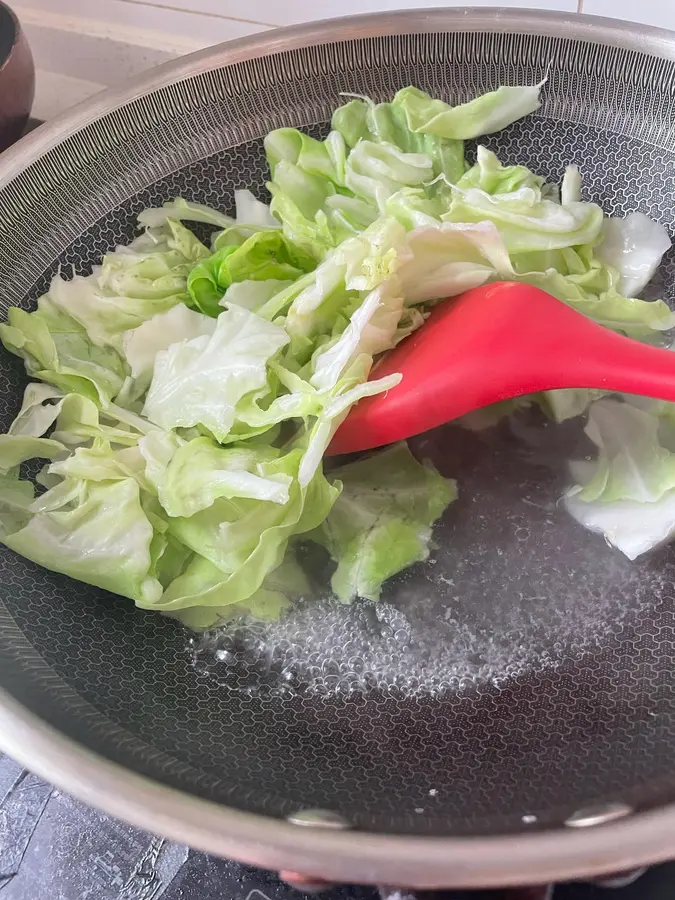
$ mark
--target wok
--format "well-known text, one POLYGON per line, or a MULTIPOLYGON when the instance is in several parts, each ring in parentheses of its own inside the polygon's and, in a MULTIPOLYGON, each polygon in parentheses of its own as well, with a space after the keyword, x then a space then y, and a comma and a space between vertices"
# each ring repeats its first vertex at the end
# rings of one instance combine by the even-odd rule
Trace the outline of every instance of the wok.
MULTIPOLYGON (((556 504, 567 479, 565 461, 580 439, 578 424, 546 429, 524 417, 477 433, 449 426, 415 440, 415 449, 459 480, 461 495, 438 528, 433 558, 390 586, 381 606, 334 607, 324 598, 298 607, 284 623, 192 639, 171 621, 135 609, 126 601, 52 573, 0 548, 0 748, 64 790, 127 821, 212 853, 332 880, 428 887, 490 887, 595 876, 664 859, 675 852, 675 554, 668 546, 632 564, 574 524, 556 504)), ((539 113, 486 140, 505 162, 525 164, 554 181, 571 162, 583 169, 586 196, 618 216, 637 209, 672 227, 675 180, 675 36, 658 30, 586 17, 527 11, 454 9, 354 17, 256 35, 178 60, 88 101, 23 140, 0 159, 0 306, 31 306, 59 265, 85 274, 114 244, 131 240, 138 211, 179 194, 230 211, 235 188, 251 187, 263 197, 266 170, 261 139, 274 126, 303 126, 320 135, 345 90, 381 99, 409 83, 456 102, 506 83, 537 83, 548 73, 539 113)), ((5 429, 17 411, 25 376, 18 360, 1 354, 0 425, 5 429)), ((675 300, 673 256, 662 265, 660 292, 675 300)))

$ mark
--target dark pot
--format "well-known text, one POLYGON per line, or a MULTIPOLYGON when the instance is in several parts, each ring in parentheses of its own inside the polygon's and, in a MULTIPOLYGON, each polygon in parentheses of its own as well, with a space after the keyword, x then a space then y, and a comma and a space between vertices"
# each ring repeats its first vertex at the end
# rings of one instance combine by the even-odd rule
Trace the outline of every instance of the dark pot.
POLYGON ((33 102, 35 83, 35 72, 33 58, 25 35, 16 16, 10 8, 0 0, 0 151, 5 149, 20 137, 25 127, 33 102))

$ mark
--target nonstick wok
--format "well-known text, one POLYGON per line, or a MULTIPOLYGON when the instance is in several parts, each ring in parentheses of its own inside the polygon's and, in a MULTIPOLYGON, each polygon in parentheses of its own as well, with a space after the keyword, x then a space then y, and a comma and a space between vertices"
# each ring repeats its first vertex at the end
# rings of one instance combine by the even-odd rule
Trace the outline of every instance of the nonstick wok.
MULTIPOLYGON (((645 864, 675 855, 675 551, 668 546, 632 564, 567 518, 557 501, 566 483, 565 461, 579 437, 578 422, 555 430, 524 416, 478 432, 450 425, 415 440, 412 448, 459 481, 461 494, 436 533, 432 560, 390 585, 382 604, 336 609, 324 600, 298 608, 286 624, 191 640, 172 620, 139 611, 129 602, 37 567, 0 547, 0 748, 63 789, 125 820, 210 852, 332 880, 430 887, 488 887, 586 877, 645 864)), ((133 238, 137 212, 179 195, 230 211, 235 188, 251 187, 263 197, 266 169, 261 139, 272 127, 298 126, 322 136, 343 91, 383 99, 409 83, 457 102, 500 85, 546 82, 539 112, 485 141, 506 162, 523 164, 558 182, 567 163, 581 166, 586 196, 617 216, 638 210, 672 227, 675 204, 675 36, 660 30, 588 17, 528 11, 438 9, 342 19, 257 35, 188 56, 92 99, 29 136, 0 158, 0 306, 32 306, 59 266, 85 274, 109 248, 133 238)), ((26 375, 17 359, 1 353, 0 424, 4 431, 18 409, 26 375)), ((656 287, 669 301, 675 299, 673 256, 664 260, 656 287)))

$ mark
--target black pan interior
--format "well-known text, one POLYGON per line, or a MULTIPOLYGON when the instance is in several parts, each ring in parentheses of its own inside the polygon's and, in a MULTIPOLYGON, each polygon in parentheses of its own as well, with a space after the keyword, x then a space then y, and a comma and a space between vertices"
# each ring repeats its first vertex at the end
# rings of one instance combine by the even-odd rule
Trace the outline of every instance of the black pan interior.
MULTIPOLYGON (((134 609, 129 602, 43 570, 0 547, 0 683, 30 708, 73 738, 131 769, 182 790, 239 808, 280 818, 305 807, 334 810, 362 829, 396 833, 463 834, 506 832, 557 825, 575 809, 601 799, 622 800, 644 808, 675 798, 672 760, 675 743, 675 555, 670 547, 632 564, 569 521, 556 502, 566 482, 564 460, 580 439, 575 425, 553 432, 518 420, 478 435, 449 426, 417 441, 417 450, 460 481, 461 499, 450 507, 438 534, 435 560, 392 587, 386 599, 392 608, 417 616, 438 634, 445 627, 449 652, 426 649, 429 667, 448 667, 442 690, 409 692, 405 680, 409 648, 400 649, 401 680, 380 681, 368 691, 318 693, 301 680, 284 695, 246 669, 196 665, 185 634, 173 622, 134 609)), ((639 209, 673 228, 673 151, 614 129, 564 120, 554 112, 529 119, 486 141, 505 163, 524 163, 551 180, 560 180, 566 164, 577 163, 583 171, 585 196, 618 215, 639 209)), ((263 198, 266 166, 258 137, 176 167, 107 212, 79 235, 22 295, 26 306, 34 302, 59 264, 86 274, 107 249, 134 237, 136 213, 178 195, 231 211, 233 188, 250 187, 263 198)), ((409 44, 407 69, 391 64, 384 74, 389 88, 413 81, 444 94, 453 88, 448 46, 460 57, 459 36, 448 35, 428 69, 413 62, 434 47, 409 44)), ((18 360, 1 353, 0 425, 4 431, 18 408, 25 378, 18 360)), ((381 615, 357 607, 334 628, 337 642, 366 626, 384 628, 381 615)), ((667 299, 675 300, 675 257, 666 259, 661 277, 667 299)), ((512 37, 521 72, 529 72, 527 40, 512 37)), ((496 38, 476 35, 485 54, 496 38)), ((287 125, 300 123, 292 111, 281 115, 287 125)), ((81 177, 94 197, 92 171, 81 177)))

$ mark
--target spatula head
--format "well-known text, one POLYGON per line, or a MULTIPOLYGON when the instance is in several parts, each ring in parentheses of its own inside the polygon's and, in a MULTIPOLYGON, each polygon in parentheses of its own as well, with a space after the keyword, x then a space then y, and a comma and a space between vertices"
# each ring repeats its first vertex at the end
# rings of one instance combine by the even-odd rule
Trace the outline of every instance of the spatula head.
POLYGON ((511 282, 500 282, 478 287, 439 304, 422 327, 386 355, 373 369, 372 378, 379 378, 399 372, 403 375, 401 382, 387 392, 361 401, 352 411, 335 435, 328 453, 339 454, 368 449, 413 436, 450 421, 472 410, 512 396, 540 390, 528 373, 519 374, 524 359, 529 372, 532 354, 538 354, 537 334, 554 328, 558 317, 569 310, 545 292, 532 286, 511 282))

